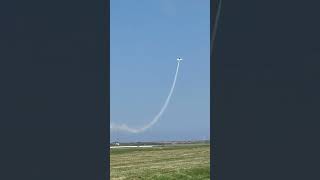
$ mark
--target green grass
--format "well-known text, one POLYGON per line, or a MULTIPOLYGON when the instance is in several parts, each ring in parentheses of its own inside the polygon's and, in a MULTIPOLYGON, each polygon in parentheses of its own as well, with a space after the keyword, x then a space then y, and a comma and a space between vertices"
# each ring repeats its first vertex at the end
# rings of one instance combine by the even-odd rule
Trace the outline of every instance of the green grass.
POLYGON ((155 180, 174 180, 178 179, 189 180, 210 180, 210 144, 197 144, 195 145, 183 145, 169 146, 146 148, 131 148, 111 149, 110 158, 110 175, 112 180, 139 180, 141 179, 146 180, 150 179, 155 180))

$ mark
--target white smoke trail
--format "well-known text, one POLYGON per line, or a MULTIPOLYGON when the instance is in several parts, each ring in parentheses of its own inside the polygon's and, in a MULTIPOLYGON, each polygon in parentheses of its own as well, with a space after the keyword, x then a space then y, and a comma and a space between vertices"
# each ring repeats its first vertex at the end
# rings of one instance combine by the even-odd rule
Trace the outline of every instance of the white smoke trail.
POLYGON ((125 124, 119 124, 111 123, 110 125, 110 129, 114 131, 123 131, 133 133, 139 133, 143 132, 153 126, 159 119, 167 107, 168 105, 174 90, 176 82, 179 69, 180 61, 178 61, 177 64, 177 66, 174 78, 173 83, 171 87, 170 91, 166 100, 159 113, 154 117, 152 121, 151 121, 147 124, 144 126, 140 128, 131 128, 129 127, 125 124))

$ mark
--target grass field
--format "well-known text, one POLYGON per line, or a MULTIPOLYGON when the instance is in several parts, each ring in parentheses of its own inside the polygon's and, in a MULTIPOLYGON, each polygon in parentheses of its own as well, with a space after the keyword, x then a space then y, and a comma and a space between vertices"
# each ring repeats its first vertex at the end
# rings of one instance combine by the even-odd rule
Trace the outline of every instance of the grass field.
POLYGON ((110 158, 110 175, 112 180, 135 180, 142 179, 149 180, 147 179, 158 180, 174 180, 178 179, 187 180, 210 180, 210 144, 196 144, 194 145, 180 145, 172 146, 174 145, 160 147, 144 148, 127 148, 111 149, 110 158))

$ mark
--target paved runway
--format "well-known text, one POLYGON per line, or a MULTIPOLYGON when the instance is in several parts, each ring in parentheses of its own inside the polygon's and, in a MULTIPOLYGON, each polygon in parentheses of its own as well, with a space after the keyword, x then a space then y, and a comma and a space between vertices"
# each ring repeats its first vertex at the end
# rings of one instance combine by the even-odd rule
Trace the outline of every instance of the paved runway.
POLYGON ((152 145, 145 145, 141 146, 110 146, 110 148, 146 148, 155 147, 152 145))

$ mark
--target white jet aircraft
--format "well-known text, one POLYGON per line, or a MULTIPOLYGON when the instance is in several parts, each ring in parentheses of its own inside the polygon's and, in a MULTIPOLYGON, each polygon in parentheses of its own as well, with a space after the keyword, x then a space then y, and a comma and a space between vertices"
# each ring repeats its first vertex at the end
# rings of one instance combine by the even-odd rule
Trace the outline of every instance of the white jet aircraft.
POLYGON ((177 60, 178 62, 182 61, 182 58, 178 57, 177 60))

